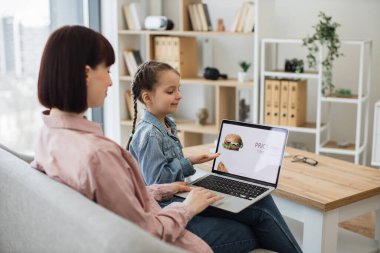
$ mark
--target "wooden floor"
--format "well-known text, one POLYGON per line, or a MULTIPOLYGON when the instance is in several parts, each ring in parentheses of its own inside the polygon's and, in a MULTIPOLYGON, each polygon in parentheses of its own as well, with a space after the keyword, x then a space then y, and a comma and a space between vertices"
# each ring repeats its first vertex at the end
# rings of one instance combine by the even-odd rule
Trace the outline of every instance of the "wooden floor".
POLYGON ((351 220, 343 222, 339 224, 340 227, 354 232, 365 236, 373 239, 375 234, 375 212, 371 212, 363 215, 351 220))

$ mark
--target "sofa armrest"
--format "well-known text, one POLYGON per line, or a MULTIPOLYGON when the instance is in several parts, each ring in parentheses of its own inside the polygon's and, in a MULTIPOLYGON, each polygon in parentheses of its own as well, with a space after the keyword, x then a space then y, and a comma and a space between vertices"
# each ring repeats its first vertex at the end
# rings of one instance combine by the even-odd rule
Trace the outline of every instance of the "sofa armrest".
POLYGON ((30 165, 0 148, 0 197, 1 201, 0 210, 0 252, 174 252, 184 252, 180 249, 163 242, 144 231, 134 224, 98 205, 67 186, 51 179, 44 174, 30 167, 30 165))

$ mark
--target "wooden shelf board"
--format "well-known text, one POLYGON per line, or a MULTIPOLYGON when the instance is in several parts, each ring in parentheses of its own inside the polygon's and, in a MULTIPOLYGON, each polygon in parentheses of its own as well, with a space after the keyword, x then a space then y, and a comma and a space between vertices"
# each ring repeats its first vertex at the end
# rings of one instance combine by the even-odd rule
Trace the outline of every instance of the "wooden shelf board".
MULTIPOLYGON (((181 79, 181 83, 186 84, 207 85, 218 86, 223 87, 227 87, 248 88, 253 88, 253 80, 249 80, 242 83, 237 81, 237 79, 229 79, 225 80, 221 79, 217 80, 208 80, 201 77, 196 77, 198 78, 187 78, 181 79)), ((121 81, 132 81, 134 77, 128 76, 120 76, 119 79, 121 81)))
POLYGON ((232 32, 226 31, 222 32, 212 31, 207 32, 193 31, 181 31, 177 30, 169 31, 153 31, 143 30, 139 31, 127 30, 119 30, 119 35, 161 35, 182 36, 202 36, 206 37, 219 36, 244 36, 253 37, 254 33, 252 32, 247 33, 239 32, 232 32))
POLYGON ((216 86, 229 87, 248 88, 252 88, 253 86, 253 82, 252 80, 241 83, 236 80, 238 79, 229 79, 225 80, 221 79, 217 80, 208 80, 201 77, 196 77, 198 78, 189 78, 181 79, 181 83, 186 84, 190 84, 209 85, 216 86))
MULTIPOLYGON (((214 124, 208 124, 203 126, 199 125, 198 125, 192 120, 176 119, 176 123, 178 131, 190 132, 194 133, 209 134, 218 134, 219 132, 219 126, 218 126, 214 124)), ((121 123, 122 126, 132 126, 132 120, 122 120, 121 123)))
POLYGON ((196 124, 196 122, 192 120, 176 119, 176 121, 177 129, 180 131, 197 133, 208 134, 218 134, 219 132, 219 126, 215 125, 217 124, 212 124, 200 125, 196 124))
POLYGON ((132 81, 133 79, 133 77, 131 76, 127 76, 123 75, 125 76, 119 76, 119 80, 122 81, 132 81))
POLYGON ((329 141, 322 147, 327 148, 329 148, 343 150, 349 150, 354 151, 355 149, 355 143, 351 143, 346 147, 339 147, 335 141, 329 141))

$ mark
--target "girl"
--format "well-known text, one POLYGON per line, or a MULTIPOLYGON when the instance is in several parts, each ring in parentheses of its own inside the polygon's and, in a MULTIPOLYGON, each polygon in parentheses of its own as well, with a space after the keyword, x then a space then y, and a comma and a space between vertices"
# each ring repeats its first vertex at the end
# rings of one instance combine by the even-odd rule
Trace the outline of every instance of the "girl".
MULTIPOLYGON (((155 236, 167 242, 192 252, 211 252, 211 247, 200 238, 204 236, 202 226, 202 219, 195 216, 211 204, 221 199, 205 189, 193 190, 183 203, 174 203, 162 209, 156 202, 169 198, 179 191, 190 191, 189 187, 180 182, 160 185, 145 186, 137 164, 131 155, 120 146, 102 135, 101 126, 86 119, 83 114, 87 109, 101 106, 107 94, 107 90, 112 84, 109 73, 110 67, 114 62, 115 58, 114 52, 110 44, 101 34, 81 26, 67 26, 57 30, 49 37, 43 53, 38 80, 38 97, 41 104, 48 109, 41 115, 44 123, 37 141, 34 160, 31 166, 47 174, 50 177, 71 187, 102 206, 131 221, 155 236), (185 228, 191 226, 193 233, 185 228)), ((229 242, 221 237, 209 243, 213 247, 219 247, 229 242)), ((213 227, 217 231, 221 223, 216 223, 213 227)), ((258 246, 252 242, 252 248, 258 246)))
MULTIPOLYGON (((133 122, 132 134, 127 147, 138 162, 147 185, 158 183, 171 183, 179 180, 183 181, 185 177, 194 174, 193 164, 201 163, 215 158, 220 154, 205 154, 200 156, 184 158, 182 151, 182 147, 178 138, 175 123, 167 115, 176 112, 181 98, 179 73, 167 64, 154 61, 150 61, 141 65, 135 75, 132 85, 135 115, 133 122), (135 129, 137 110, 137 99, 146 106, 136 130, 135 129)), ((236 231, 244 231, 239 236, 245 237, 249 241, 254 241, 262 247, 268 249, 279 252, 302 252, 278 210, 271 196, 268 196, 237 214, 230 213, 219 209, 208 208, 199 215, 209 218, 226 219, 220 222, 238 221, 234 225, 235 229, 229 229, 227 223, 223 230, 224 235, 233 242, 229 249, 233 252, 248 250, 251 245, 242 243, 240 239, 235 241, 236 231), (240 247, 236 246, 239 241, 240 247)), ((163 207, 175 202, 180 202, 184 199, 176 197, 159 204, 163 207)), ((202 228, 211 232, 208 228, 210 221, 205 220, 202 228)), ((211 235, 201 237, 208 242, 215 238, 211 235)))

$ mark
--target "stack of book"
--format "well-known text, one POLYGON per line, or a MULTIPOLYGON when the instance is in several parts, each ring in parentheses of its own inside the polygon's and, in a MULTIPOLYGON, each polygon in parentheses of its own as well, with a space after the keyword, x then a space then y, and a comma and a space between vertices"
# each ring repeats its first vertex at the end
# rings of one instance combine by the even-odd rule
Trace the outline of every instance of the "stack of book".
POLYGON ((141 9, 141 4, 138 2, 133 2, 122 6, 126 25, 126 29, 131 30, 142 30, 143 24, 142 14, 141 9))
POLYGON ((125 63, 127 67, 127 71, 130 76, 134 76, 138 68, 138 66, 142 64, 143 62, 141 55, 139 50, 129 49, 123 52, 123 54, 125 63))
POLYGON ((192 78, 197 76, 197 70, 198 63, 197 54, 197 43, 196 38, 190 37, 163 36, 155 36, 154 39, 154 59, 158 61, 164 62, 170 64, 174 68, 180 73, 182 78, 192 78))
POLYGON ((197 31, 211 31, 213 30, 211 20, 208 9, 207 4, 203 3, 196 3, 194 4, 190 4, 187 6, 191 24, 192 28, 192 30, 197 31))
POLYGON ((299 127, 306 123, 307 103, 307 80, 289 80, 269 79, 265 79, 264 112, 264 123, 270 125, 278 125, 299 127))
POLYGON ((255 19, 255 6, 253 2, 249 1, 247 1, 242 4, 238 9, 235 15, 235 17, 231 27, 231 32, 246 32, 244 33, 252 32, 254 31, 255 19))

